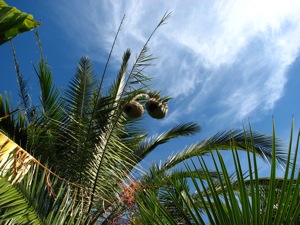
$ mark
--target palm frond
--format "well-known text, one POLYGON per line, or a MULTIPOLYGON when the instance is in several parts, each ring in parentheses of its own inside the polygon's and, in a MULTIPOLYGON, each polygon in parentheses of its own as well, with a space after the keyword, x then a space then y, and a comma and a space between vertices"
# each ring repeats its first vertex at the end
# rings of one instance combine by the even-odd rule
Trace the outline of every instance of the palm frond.
POLYGON ((65 139, 68 140, 62 147, 59 154, 63 156, 63 159, 69 161, 70 165, 72 168, 69 173, 74 174, 73 179, 82 184, 82 171, 85 170, 86 159, 88 159, 92 147, 87 140, 91 137, 91 142, 94 140, 92 136, 88 137, 88 124, 90 121, 90 112, 93 106, 93 92, 95 87, 96 81, 93 71, 91 61, 86 57, 84 57, 79 60, 75 76, 71 81, 68 89, 65 94, 66 110, 66 115, 67 119, 64 123, 66 135, 65 139))
MULTIPOLYGON (((106 72, 111 58, 112 53, 114 49, 116 41, 119 35, 119 33, 121 30, 123 23, 125 19, 125 15, 124 15, 121 21, 113 42, 111 47, 109 55, 108 55, 106 63, 102 74, 100 84, 99 83, 99 88, 97 92, 97 96, 99 96, 102 89, 102 87, 104 80, 106 76, 106 72)), ((98 99, 98 98, 99 97, 95 98, 98 99)))
POLYGON ((101 78, 100 82, 97 88, 95 89, 93 97, 93 101, 94 107, 91 107, 90 118, 88 129, 88 134, 89 134, 95 129, 100 129, 108 120, 108 114, 109 116, 111 110, 114 110, 107 106, 113 105, 112 104, 112 99, 110 96, 104 95, 103 90, 103 84, 106 77, 106 73, 110 60, 113 51, 115 46, 116 41, 119 35, 120 30, 121 32, 122 25, 125 19, 125 14, 122 19, 117 32, 114 38, 114 40, 112 44, 111 49, 106 62, 101 78), (95 127, 95 121, 97 121, 96 123, 101 125, 97 127, 95 127))
MULTIPOLYGON (((218 150, 231 150, 232 142, 234 140, 236 149, 243 151, 247 149, 263 158, 265 160, 270 162, 272 158, 272 147, 273 141, 272 137, 262 133, 254 132, 239 130, 233 130, 227 131, 219 132, 211 137, 200 142, 192 145, 186 148, 186 149, 175 156, 170 157, 165 164, 165 169, 171 168, 189 158, 200 155, 204 155, 212 152, 218 150), (252 146, 251 143, 255 143, 252 146)), ((276 146, 276 159, 280 165, 284 166, 286 162, 286 155, 283 150, 283 145, 279 139, 275 139, 276 146)))
POLYGON ((81 121, 83 117, 88 115, 89 111, 89 107, 91 103, 92 99, 93 92, 95 85, 96 81, 94 76, 92 67, 91 62, 87 57, 83 57, 79 60, 75 76, 70 82, 69 87, 65 94, 66 94, 66 101, 69 105, 69 114, 73 116, 75 120, 81 121))
POLYGON ((63 179, 54 173, 48 168, 42 164, 14 142, 2 133, 0 133, 0 200, 0 218, 1 224, 56 224, 60 223, 69 224, 79 224, 87 216, 84 212, 86 209, 85 199, 87 195, 84 189, 63 179))
MULTIPOLYGON (((62 103, 63 104, 59 89, 56 86, 53 80, 52 71, 51 73, 50 67, 46 61, 43 56, 42 49, 42 44, 39 35, 38 31, 35 32, 39 49, 40 57, 37 69, 33 64, 34 69, 39 80, 40 92, 40 97, 39 97, 41 105, 41 115, 42 120, 41 124, 49 121, 51 122, 56 121, 60 121, 64 118, 61 110, 62 103)), ((49 125, 48 129, 51 127, 49 125)))
POLYGON ((152 137, 145 139, 134 149, 135 158, 136 156, 139 163, 141 159, 143 159, 152 151, 158 146, 167 142, 171 139, 176 138, 178 138, 182 136, 188 136, 193 135, 196 133, 200 132, 201 128, 198 124, 190 122, 181 124, 178 125, 173 127, 169 130, 159 135, 156 135, 152 137))
MULTIPOLYGON (((21 105, 24 110, 29 110, 30 106, 30 97, 28 93, 28 78, 26 81, 20 71, 19 64, 17 60, 17 58, 14 46, 11 40, 10 42, 13 55, 16 72, 18 84, 19 84, 19 96, 21 99, 21 105)), ((29 111, 25 113, 29 115, 30 115, 30 111, 29 111)))
POLYGON ((20 145, 24 147, 26 146, 27 142, 27 138, 26 123, 25 118, 18 108, 14 109, 13 105, 11 103, 12 101, 8 95, 6 91, 3 97, 1 93, 0 96, 0 130, 4 131, 9 137, 13 139, 20 145))
POLYGON ((127 49, 123 55, 121 67, 119 71, 119 73, 117 77, 110 90, 110 97, 111 95, 114 99, 115 105, 116 107, 116 104, 119 104, 120 100, 123 96, 122 95, 124 91, 125 85, 125 81, 128 64, 129 58, 130 60, 131 53, 129 49, 127 49))
POLYGON ((45 61, 41 60, 39 64, 39 65, 38 69, 35 68, 36 73, 39 79, 39 82, 41 90, 41 94, 40 99, 42 107, 43 112, 47 117, 52 118, 55 114, 55 113, 59 108, 59 103, 58 101, 59 97, 59 93, 58 89, 54 86, 50 69, 48 65, 45 61))
POLYGON ((127 94, 134 90, 138 89, 136 88, 144 89, 149 87, 149 86, 148 82, 151 80, 146 76, 144 74, 144 72, 145 68, 151 65, 151 61, 154 59, 152 55, 153 54, 148 54, 148 44, 157 30, 159 28, 166 23, 169 18, 170 18, 171 14, 170 12, 166 12, 158 24, 149 36, 138 56, 134 62, 131 70, 128 75, 127 80, 125 83, 124 92, 124 94, 127 94))
POLYGON ((58 144, 53 140, 59 139, 60 135, 59 128, 60 130, 60 125, 65 118, 65 116, 62 110, 63 103, 61 95, 59 89, 54 85, 52 74, 49 66, 43 57, 42 52, 42 48, 41 43, 37 30, 35 33, 37 38, 38 44, 40 51, 40 60, 37 68, 33 66, 37 76, 39 80, 40 92, 40 102, 39 106, 34 106, 32 110, 33 114, 30 123, 27 128, 28 134, 29 135, 27 144, 26 149, 36 157, 41 157, 42 162, 45 163, 47 160, 52 166, 57 160, 57 156, 55 151, 56 147, 55 145, 58 144))
POLYGON ((0 191, 1 195, 0 210, 0 218, 1 224, 5 224, 11 222, 15 224, 57 224, 61 223, 66 224, 81 224, 81 221, 86 218, 85 210, 85 204, 82 198, 84 196, 83 192, 78 191, 64 183, 61 183, 59 179, 54 177, 50 178, 46 170, 41 170, 38 165, 29 169, 28 173, 24 175, 21 182, 13 184, 5 178, 1 177, 0 180, 0 191))
POLYGON ((0 220, 1 224, 7 224, 11 223, 18 224, 41 224, 41 220, 38 215, 32 207, 18 190, 18 189, 9 182, 4 178, 0 177, 0 220))
MULTIPOLYGON (((251 136, 252 130, 249 137, 243 141, 246 148, 248 164, 248 170, 252 172, 246 176, 238 152, 242 142, 236 142, 234 138, 232 139, 230 149, 228 149, 232 154, 233 163, 229 162, 227 157, 225 162, 218 149, 216 154, 210 153, 214 163, 209 167, 203 155, 191 158, 190 163, 185 162, 184 167, 189 174, 189 186, 182 185, 186 182, 179 178, 174 180, 171 176, 162 176, 157 180, 152 180, 156 187, 155 191, 148 189, 145 194, 137 194, 137 204, 141 213, 141 221, 145 214, 150 221, 150 212, 155 209, 156 215, 152 215, 152 220, 160 224, 158 221, 164 221, 165 224, 173 224, 176 218, 181 218, 183 224, 205 224, 209 223, 214 224, 295 224, 299 223, 300 217, 300 211, 299 192, 300 188, 299 173, 296 166, 300 133, 298 135, 295 152, 292 157, 292 143, 287 152, 285 168, 285 174, 283 178, 279 177, 276 173, 278 161, 277 160, 277 150, 275 131, 272 136, 273 143, 271 149, 272 153, 270 169, 270 175, 267 179, 259 177, 257 172, 259 168, 256 162, 259 156, 253 151, 253 147, 248 141, 254 145, 255 136, 251 136), (175 211, 178 213, 177 217, 171 217, 171 213, 167 209, 164 204, 158 196, 160 190, 164 190, 164 195, 170 197, 175 211), (234 168, 236 180, 234 182, 228 170, 234 168), (210 168, 213 166, 216 175, 213 179, 210 175, 210 168), (166 189, 166 181, 168 179, 171 189, 166 189), (183 189, 188 195, 181 195, 183 189), (150 210, 146 208, 146 204, 150 202, 149 206, 150 210), (199 175, 195 175, 195 171, 199 171, 199 175), (204 175, 204 179, 198 179, 199 177, 204 175), (191 193, 191 190, 196 191, 196 194, 191 193)), ((247 131, 243 134, 247 137, 247 131)), ((292 142, 292 131, 291 133, 291 144, 292 142)))

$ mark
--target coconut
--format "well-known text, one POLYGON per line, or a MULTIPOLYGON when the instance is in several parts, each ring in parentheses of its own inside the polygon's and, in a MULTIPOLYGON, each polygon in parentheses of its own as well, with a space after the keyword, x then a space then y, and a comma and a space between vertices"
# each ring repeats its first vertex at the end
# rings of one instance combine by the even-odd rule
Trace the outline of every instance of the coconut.
POLYGON ((135 101, 130 101, 125 104, 123 109, 126 114, 130 117, 132 118, 136 118, 141 117, 144 112, 144 108, 143 107, 139 102, 135 101))
POLYGON ((155 98, 150 98, 146 103, 146 108, 149 115, 153 118, 158 119, 162 119, 166 116, 168 111, 168 107, 166 103, 165 102, 161 102, 159 99, 155 98))

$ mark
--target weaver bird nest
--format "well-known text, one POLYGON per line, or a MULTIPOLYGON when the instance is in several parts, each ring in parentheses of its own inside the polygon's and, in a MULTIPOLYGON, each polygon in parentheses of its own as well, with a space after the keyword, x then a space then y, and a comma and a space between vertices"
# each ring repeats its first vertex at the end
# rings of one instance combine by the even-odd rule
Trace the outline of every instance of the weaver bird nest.
POLYGON ((146 109, 148 113, 152 118, 159 119, 163 119, 167 114, 168 110, 168 106, 166 102, 163 102, 156 98, 150 98, 146 103, 146 109))
POLYGON ((162 119, 167 116, 168 108, 167 101, 170 99, 166 98, 161 99, 158 94, 152 93, 143 93, 138 95, 137 95, 128 102, 124 104, 123 110, 127 115, 128 116, 132 118, 137 118, 142 116, 144 112, 144 109, 142 105, 136 100, 138 99, 142 99, 147 100, 145 106, 146 109, 148 113, 152 118, 158 119, 162 119))
POLYGON ((129 101, 131 102, 127 102, 124 106, 124 111, 128 116, 132 118, 136 118, 141 117, 144 112, 144 108, 143 107, 139 102, 135 101, 129 101))

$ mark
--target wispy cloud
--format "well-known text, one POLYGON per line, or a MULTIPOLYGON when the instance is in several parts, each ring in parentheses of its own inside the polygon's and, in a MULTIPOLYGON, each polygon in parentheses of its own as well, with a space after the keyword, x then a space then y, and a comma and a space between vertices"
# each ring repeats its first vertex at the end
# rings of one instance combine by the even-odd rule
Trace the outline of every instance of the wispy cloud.
POLYGON ((287 70, 299 53, 300 41, 300 4, 299 0, 273 1, 261 1, 257 0, 249 1, 179 1, 102 1, 90 0, 83 4, 80 0, 69 3, 63 2, 57 16, 63 17, 63 23, 73 41, 95 59, 99 59, 99 54, 104 49, 108 51, 122 17, 125 13, 127 18, 116 46, 115 60, 120 60, 123 52, 130 47, 135 54, 139 51, 148 36, 163 14, 168 10, 173 12, 172 18, 167 25, 160 30, 150 44, 151 52, 160 57, 156 62, 156 67, 149 71, 156 76, 154 85, 174 97, 173 104, 175 106, 166 122, 178 120, 183 116, 194 114, 195 119, 221 123, 229 122, 233 123, 272 109, 278 100, 282 97, 287 80, 287 70))

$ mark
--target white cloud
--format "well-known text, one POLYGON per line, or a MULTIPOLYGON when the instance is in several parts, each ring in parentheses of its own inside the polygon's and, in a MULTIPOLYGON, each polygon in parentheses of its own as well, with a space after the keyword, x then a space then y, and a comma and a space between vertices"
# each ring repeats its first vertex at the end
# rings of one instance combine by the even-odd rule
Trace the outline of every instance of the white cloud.
POLYGON ((245 0, 203 1, 132 1, 95 1, 89 0, 84 4, 80 1, 75 1, 71 6, 66 2, 62 4, 58 14, 64 18, 63 25, 70 28, 67 31, 74 41, 96 60, 103 49, 108 51, 123 15, 127 16, 119 38, 116 45, 115 59, 120 61, 123 51, 130 47, 136 55, 160 18, 168 9, 174 13, 167 25, 160 29, 149 45, 152 53, 160 57, 156 62, 157 66, 150 71, 157 76, 155 80, 156 86, 175 98, 176 109, 171 114, 169 120, 175 120, 186 114, 191 114, 197 111, 199 118, 205 118, 214 121, 239 121, 257 113, 272 109, 278 100, 282 97, 287 80, 286 72, 299 53, 300 39, 300 2, 291 0, 281 1, 257 0, 249 1, 245 0))

